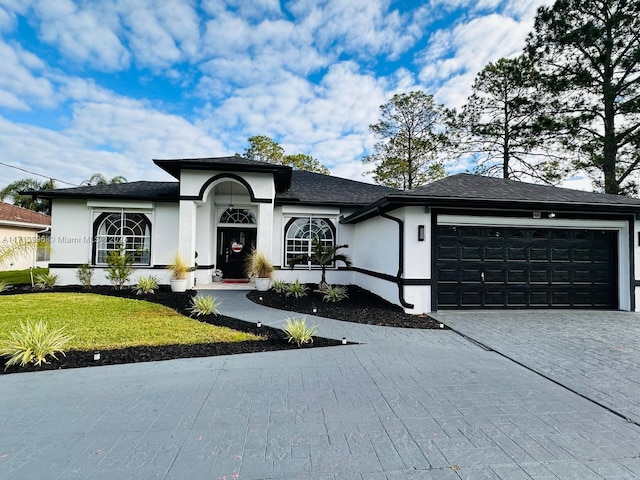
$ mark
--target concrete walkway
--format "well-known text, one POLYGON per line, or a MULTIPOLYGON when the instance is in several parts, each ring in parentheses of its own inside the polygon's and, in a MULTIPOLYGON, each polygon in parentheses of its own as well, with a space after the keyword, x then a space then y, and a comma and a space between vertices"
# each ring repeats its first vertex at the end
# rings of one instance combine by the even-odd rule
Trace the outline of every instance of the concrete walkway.
MULTIPOLYGON (((484 350, 452 332, 408 330, 353 324, 313 317, 321 335, 360 341, 361 345, 264 353, 0 376, 0 478, 93 479, 332 479, 380 480, 385 479, 631 479, 640 476, 640 428, 496 354, 484 350)), ((280 323, 288 314, 251 304, 241 292, 221 292, 222 313, 265 323, 280 323)))

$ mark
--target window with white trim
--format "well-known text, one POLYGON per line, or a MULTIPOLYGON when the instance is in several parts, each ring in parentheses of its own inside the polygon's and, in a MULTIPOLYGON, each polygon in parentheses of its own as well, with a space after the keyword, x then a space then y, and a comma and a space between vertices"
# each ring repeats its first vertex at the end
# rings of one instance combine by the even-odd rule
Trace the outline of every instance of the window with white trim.
POLYGON ((292 218, 288 223, 285 230, 285 265, 289 265, 289 260, 304 254, 310 254, 313 250, 313 241, 317 239, 326 247, 331 247, 335 245, 335 228, 332 222, 327 218, 301 217, 303 218, 292 218))
POLYGON ((133 257, 133 265, 150 265, 151 251, 151 223, 145 214, 122 211, 118 213, 104 213, 99 216, 94 223, 95 241, 94 264, 105 264, 108 252, 121 250, 133 257))

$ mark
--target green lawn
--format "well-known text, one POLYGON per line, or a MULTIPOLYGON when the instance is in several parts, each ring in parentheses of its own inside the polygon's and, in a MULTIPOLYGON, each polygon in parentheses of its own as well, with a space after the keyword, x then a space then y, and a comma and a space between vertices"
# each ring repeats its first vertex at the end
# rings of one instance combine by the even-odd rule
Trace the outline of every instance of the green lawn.
MULTIPOLYGON (((31 279, 29 269, 24 270, 6 271, 0 271, 0 282, 4 282, 11 285, 20 285, 31 284, 31 279)), ((36 275, 42 273, 46 273, 49 271, 48 268, 34 268, 33 271, 34 279, 36 275)))
POLYGON ((10 332, 19 328, 20 322, 44 320, 51 328, 58 328, 66 325, 65 333, 74 337, 68 345, 68 349, 88 350, 117 348, 142 345, 149 346, 176 344, 191 344, 215 342, 237 342, 262 339, 256 336, 224 327, 213 326, 181 315, 170 308, 148 302, 86 293, 38 293, 34 294, 12 295, 0 296, 0 344, 8 337, 10 332))

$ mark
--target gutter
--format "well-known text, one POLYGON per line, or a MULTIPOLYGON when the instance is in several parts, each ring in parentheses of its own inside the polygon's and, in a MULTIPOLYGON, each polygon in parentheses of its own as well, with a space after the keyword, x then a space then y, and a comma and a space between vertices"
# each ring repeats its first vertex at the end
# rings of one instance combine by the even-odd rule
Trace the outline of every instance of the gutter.
POLYGON ((387 219, 397 222, 399 229, 398 233, 399 243, 399 248, 398 271, 396 277, 396 282, 398 286, 399 301, 404 308, 413 309, 414 305, 407 302, 404 297, 404 285, 402 281, 404 258, 404 222, 400 219, 389 215, 383 212, 381 207, 378 207, 377 211, 380 216, 387 219))

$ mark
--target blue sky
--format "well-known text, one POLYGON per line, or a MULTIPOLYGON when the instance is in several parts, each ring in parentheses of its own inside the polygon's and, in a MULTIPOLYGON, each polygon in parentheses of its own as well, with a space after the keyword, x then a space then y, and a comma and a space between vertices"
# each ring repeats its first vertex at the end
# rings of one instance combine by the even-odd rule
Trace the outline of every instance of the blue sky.
MULTIPOLYGON (((230 155, 243 152, 249 135, 268 135, 283 145, 287 153, 308 153, 328 167, 334 175, 361 180, 367 168, 360 162, 375 142, 367 127, 378 119, 378 108, 394 94, 422 89, 450 108, 463 106, 475 76, 488 62, 520 53, 538 8, 551 0, 432 0, 428 1, 340 0, 103 0, 0 0, 0 143, 0 161, 77 185, 97 171, 109 177, 122 174, 129 180, 167 180, 171 178, 152 163, 153 158, 186 158, 230 155)), ((29 174, 0 164, 0 187, 29 174)), ((450 161, 452 172, 463 167, 450 161)))

